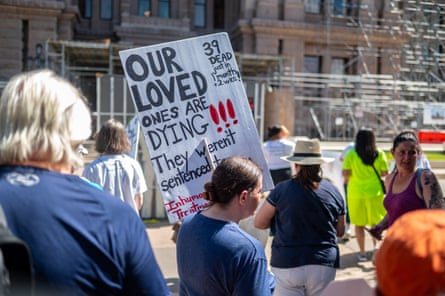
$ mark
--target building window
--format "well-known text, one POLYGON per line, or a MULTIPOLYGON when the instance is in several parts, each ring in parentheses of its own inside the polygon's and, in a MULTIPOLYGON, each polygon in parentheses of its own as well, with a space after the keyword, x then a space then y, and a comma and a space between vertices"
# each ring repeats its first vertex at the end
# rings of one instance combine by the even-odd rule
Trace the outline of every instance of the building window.
POLYGON ((344 8, 346 8, 344 4, 344 0, 334 0, 333 13, 335 15, 345 15, 346 9, 344 8))
POLYGON ((280 0, 278 4, 279 5, 278 8, 278 19, 280 20, 284 20, 285 18, 285 7, 284 0, 280 0))
POLYGON ((304 56, 304 73, 321 73, 321 56, 304 56))
POLYGON ((22 71, 23 71, 29 70, 28 60, 28 56, 29 52, 28 53, 29 33, 29 21, 27 20, 22 20, 22 71))
POLYGON ((331 74, 344 75, 345 73, 345 68, 346 60, 342 58, 333 58, 331 62, 331 74))
POLYGON ((359 9, 361 8, 360 1, 361 0, 346 0, 346 15, 351 17, 355 20, 358 20, 359 16, 359 9))
POLYGON ((170 0, 159 0, 158 6, 159 4, 158 11, 158 16, 162 18, 170 18, 170 0))
POLYGON ((283 47, 284 41, 283 39, 279 39, 278 42, 278 54, 281 55, 283 54, 283 47))
MULTIPOLYGON (((321 63, 322 57, 320 56, 304 56, 304 72, 306 73, 317 74, 321 73, 321 63)), ((321 88, 315 87, 308 83, 308 87, 303 88, 304 96, 311 97, 320 97, 321 95, 321 88)))
POLYGON ((378 49, 377 58, 377 65, 376 74, 382 74, 383 61, 382 56, 382 48, 379 47, 378 49))
POLYGON ((304 0, 304 9, 306 13, 310 13, 319 14, 321 13, 321 9, 322 3, 320 0, 304 0))
POLYGON ((375 1, 375 5, 377 12, 377 25, 380 26, 382 25, 383 20, 384 16, 384 12, 385 2, 384 0, 377 0, 375 1))
POLYGON ((79 1, 79 10, 81 14, 82 18, 89 19, 92 17, 92 0, 83 0, 79 1))
POLYGON ((152 11, 151 4, 151 0, 139 0, 138 3, 138 15, 141 16, 150 16, 151 14, 151 9, 152 11))
POLYGON ((113 0, 100 0, 100 18, 105 20, 109 20, 112 19, 113 11, 113 0))
POLYGON ((225 1, 223 0, 215 0, 214 3, 214 28, 217 29, 224 29, 225 27, 225 1))
POLYGON ((200 27, 202 28, 206 26, 206 0, 195 0, 194 3, 194 26, 196 27, 200 27))

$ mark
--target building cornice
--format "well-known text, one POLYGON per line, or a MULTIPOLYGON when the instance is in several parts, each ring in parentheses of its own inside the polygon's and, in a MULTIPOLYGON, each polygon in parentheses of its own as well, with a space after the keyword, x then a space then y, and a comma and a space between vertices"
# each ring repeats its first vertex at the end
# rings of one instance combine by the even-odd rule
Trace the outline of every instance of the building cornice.
POLYGON ((273 36, 285 38, 302 38, 308 41, 314 40, 318 43, 343 44, 354 44, 366 42, 370 42, 383 45, 386 47, 400 46, 410 38, 409 34, 403 33, 399 30, 390 31, 386 29, 370 29, 353 26, 343 25, 332 25, 311 23, 258 19, 255 18, 250 21, 243 20, 239 22, 241 32, 252 34, 265 34, 273 36))

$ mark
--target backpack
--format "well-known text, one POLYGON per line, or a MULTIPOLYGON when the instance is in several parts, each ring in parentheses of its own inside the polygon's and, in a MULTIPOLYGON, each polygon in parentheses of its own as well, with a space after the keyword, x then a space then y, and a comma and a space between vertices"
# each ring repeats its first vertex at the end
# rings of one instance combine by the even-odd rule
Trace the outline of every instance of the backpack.
POLYGON ((31 255, 28 247, 25 242, 21 240, 11 233, 7 225, 7 222, 3 210, 0 205, 0 296, 7 295, 19 295, 21 296, 32 295, 34 286, 31 255))

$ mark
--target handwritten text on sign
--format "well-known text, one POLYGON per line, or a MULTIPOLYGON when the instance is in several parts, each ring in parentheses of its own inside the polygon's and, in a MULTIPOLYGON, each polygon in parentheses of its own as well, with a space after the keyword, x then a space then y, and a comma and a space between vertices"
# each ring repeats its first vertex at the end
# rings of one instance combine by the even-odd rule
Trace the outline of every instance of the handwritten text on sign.
MULTIPOLYGON (((202 199, 203 183, 210 181, 212 169, 224 158, 233 155, 241 155, 250 157, 267 170, 261 147, 242 83, 241 78, 227 34, 219 33, 211 35, 123 51, 119 53, 121 58, 149 152, 170 221, 174 222, 207 206, 208 202, 202 199)), ((273 182, 265 176, 265 190, 271 188, 273 182)))

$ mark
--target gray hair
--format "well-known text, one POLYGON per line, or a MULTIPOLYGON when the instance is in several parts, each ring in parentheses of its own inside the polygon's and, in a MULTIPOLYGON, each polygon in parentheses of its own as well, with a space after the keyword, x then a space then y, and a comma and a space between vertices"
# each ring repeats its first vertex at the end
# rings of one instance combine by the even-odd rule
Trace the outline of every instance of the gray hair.
POLYGON ((75 148, 91 135, 91 118, 89 110, 80 91, 74 87, 71 83, 49 70, 39 70, 19 74, 13 77, 6 86, 0 99, 0 164, 15 164, 27 161, 39 161, 57 164, 72 165, 77 168, 83 163, 75 148))

